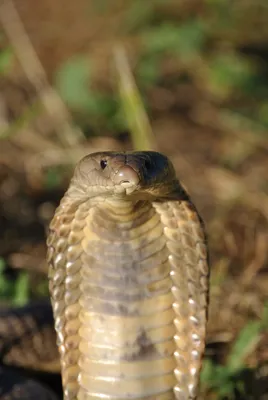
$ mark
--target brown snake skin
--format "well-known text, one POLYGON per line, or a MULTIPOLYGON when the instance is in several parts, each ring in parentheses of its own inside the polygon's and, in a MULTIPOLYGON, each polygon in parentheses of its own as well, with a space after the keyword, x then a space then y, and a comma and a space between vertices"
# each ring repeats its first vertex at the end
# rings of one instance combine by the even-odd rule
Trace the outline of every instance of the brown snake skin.
POLYGON ((131 152, 127 153, 105 152, 88 155, 78 163, 69 187, 59 206, 51 223, 48 241, 49 283, 60 355, 65 400, 77 399, 82 400, 148 400, 195 399, 197 395, 201 360, 204 351, 208 303, 209 269, 207 259, 207 246, 202 222, 189 197, 177 179, 171 162, 162 154, 155 152, 131 152))
POLYGON ((58 352, 56 344, 56 335, 53 329, 54 323, 50 302, 48 301, 34 302, 26 306, 13 308, 1 306, 0 315, 0 400, 43 400, 58 400, 52 389, 45 385, 51 381, 51 376, 60 371, 58 352), (46 382, 42 382, 42 378, 44 378, 46 382), (37 382, 40 377, 41 382, 37 382))
POLYGON ((3 400, 58 400, 57 396, 47 387, 33 379, 23 376, 20 372, 16 371, 11 368, 5 367, 0 366, 0 399, 3 400))
POLYGON ((56 343, 56 335, 52 328, 54 324, 53 316, 51 312, 51 307, 49 301, 44 301, 22 307, 0 310, 0 359, 2 364, 8 366, 25 368, 35 371, 43 371, 53 373, 59 372, 60 368, 56 343))

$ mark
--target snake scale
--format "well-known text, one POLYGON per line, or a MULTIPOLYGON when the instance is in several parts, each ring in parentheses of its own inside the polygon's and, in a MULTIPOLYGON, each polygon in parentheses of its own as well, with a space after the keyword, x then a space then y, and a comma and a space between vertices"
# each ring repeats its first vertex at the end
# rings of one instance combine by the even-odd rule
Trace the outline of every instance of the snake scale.
POLYGON ((57 400, 57 396, 45 385, 37 380, 43 376, 47 377, 46 381, 50 381, 53 374, 58 373, 60 369, 54 329, 54 322, 50 303, 47 301, 42 301, 22 307, 9 308, 0 310, 0 400, 37 400, 57 400))
POLYGON ((202 355, 204 351, 208 300, 209 272, 206 239, 202 221, 188 195, 176 177, 173 166, 166 156, 156 152, 104 152, 89 154, 78 163, 69 187, 60 204, 50 225, 48 240, 49 285, 61 362, 61 369, 65 400, 173 400, 196 399, 202 355))

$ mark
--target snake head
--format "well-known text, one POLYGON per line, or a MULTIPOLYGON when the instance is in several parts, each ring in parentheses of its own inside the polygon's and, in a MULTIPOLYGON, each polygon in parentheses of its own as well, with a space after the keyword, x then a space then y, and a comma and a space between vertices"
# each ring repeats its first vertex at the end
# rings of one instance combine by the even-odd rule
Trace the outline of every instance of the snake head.
POLYGON ((129 196, 141 198, 160 198, 173 192, 178 182, 176 178, 174 167, 167 157, 160 153, 151 151, 143 151, 139 152, 99 152, 90 154, 83 158, 77 165, 68 193, 73 196, 79 194, 87 197, 108 196, 124 197, 129 196))

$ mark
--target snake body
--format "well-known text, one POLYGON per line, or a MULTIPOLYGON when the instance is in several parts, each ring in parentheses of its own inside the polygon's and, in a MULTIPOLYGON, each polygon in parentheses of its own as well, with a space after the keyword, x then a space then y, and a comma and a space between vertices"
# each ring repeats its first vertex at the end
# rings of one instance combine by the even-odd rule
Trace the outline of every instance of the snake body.
POLYGON ((156 152, 131 152, 127 153, 106 152, 91 154, 82 159, 77 166, 69 187, 60 204, 50 225, 48 240, 49 283, 61 362, 61 369, 65 400, 115 400, 138 399, 148 400, 195 399, 197 395, 199 376, 205 340, 208 298, 208 279, 209 273, 206 240, 202 222, 188 195, 176 177, 173 166, 166 156, 156 152))
POLYGON ((35 371, 42 371, 54 373, 58 373, 60 369, 58 353, 56 343, 56 335, 52 328, 54 324, 53 315, 51 311, 51 304, 47 301, 42 301, 22 307, 0 310, 0 360, 4 365, 24 368, 35 371))
POLYGON ((55 388, 58 387, 57 381, 55 373, 60 372, 59 358, 56 343, 56 335, 54 329, 54 321, 50 303, 49 301, 43 301, 34 303, 21 307, 0 309, 0 400, 37 400, 55 400, 58 398, 46 384, 50 384, 51 380, 56 384, 55 388), (39 379, 44 382, 39 383, 39 379))
POLYGON ((58 400, 57 396, 47 387, 31 378, 22 375, 21 373, 10 368, 0 366, 0 399, 3 400, 58 400))

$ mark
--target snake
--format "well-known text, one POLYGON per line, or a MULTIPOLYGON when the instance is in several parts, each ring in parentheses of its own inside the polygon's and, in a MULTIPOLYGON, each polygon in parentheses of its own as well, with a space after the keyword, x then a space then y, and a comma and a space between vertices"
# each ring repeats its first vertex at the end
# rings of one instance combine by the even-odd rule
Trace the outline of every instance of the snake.
POLYGON ((205 343, 209 290, 209 268, 207 242, 204 224, 186 190, 177 178, 173 164, 164 154, 151 151, 136 151, 132 152, 100 152, 89 154, 77 164, 69 186, 59 205, 49 226, 47 259, 49 267, 49 286, 60 360, 64 400, 192 400, 197 398, 205 343))
POLYGON ((0 396, 1 400, 36 400, 38 397, 38 400, 58 400, 58 398, 49 388, 35 380, 28 377, 24 376, 17 371, 15 371, 11 368, 0 366, 0 396))
POLYGON ((54 321, 50 302, 46 300, 43 301, 33 302, 25 306, 1 308, 0 313, 0 398, 2 400, 42 400, 57 400, 58 398, 51 388, 43 382, 39 382, 38 379, 46 377, 47 384, 60 371, 59 358, 56 342, 56 337, 54 329, 54 321))

